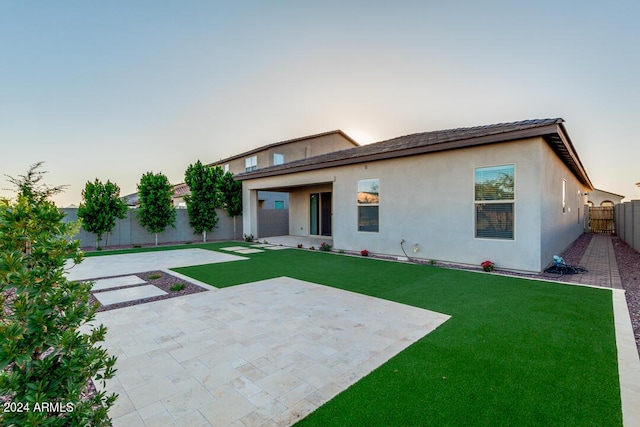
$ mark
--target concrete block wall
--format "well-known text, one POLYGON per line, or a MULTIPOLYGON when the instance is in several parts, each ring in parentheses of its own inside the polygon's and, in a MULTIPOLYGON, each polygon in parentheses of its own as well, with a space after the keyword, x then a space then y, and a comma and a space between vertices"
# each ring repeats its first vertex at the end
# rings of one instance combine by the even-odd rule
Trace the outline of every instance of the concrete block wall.
POLYGON ((640 200, 631 200, 633 201, 617 204, 614 208, 614 217, 616 233, 623 241, 640 253, 640 200))
MULTIPOLYGON (((119 246, 155 244, 155 235, 149 232, 141 226, 136 216, 137 210, 131 208, 123 219, 117 219, 116 224, 109 236, 102 236, 101 246, 119 246)), ((193 229, 189 224, 188 211, 184 209, 176 209, 176 219, 175 228, 169 227, 162 233, 158 233, 158 243, 174 243, 191 241, 198 242, 202 241, 202 235, 194 233, 193 229)), ((218 224, 215 230, 207 234, 207 241, 241 239, 243 235, 242 230, 242 217, 236 217, 235 238, 234 234, 234 219, 229 217, 224 210, 218 209, 218 224)), ((80 241, 81 247, 96 247, 96 236, 83 229, 74 237, 80 241)), ((66 214, 64 222, 78 221, 77 208, 65 208, 60 210, 66 214)))
POLYGON ((259 209, 258 212, 258 236, 254 236, 257 238, 261 238, 273 236, 289 235, 289 209, 259 209))

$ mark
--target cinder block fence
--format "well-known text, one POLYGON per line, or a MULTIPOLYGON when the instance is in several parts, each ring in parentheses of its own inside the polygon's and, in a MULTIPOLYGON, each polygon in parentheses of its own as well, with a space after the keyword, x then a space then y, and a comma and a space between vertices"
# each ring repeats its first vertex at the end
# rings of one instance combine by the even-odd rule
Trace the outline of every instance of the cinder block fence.
MULTIPOLYGON (((113 231, 109 233, 108 240, 106 235, 102 236, 101 246, 140 245, 155 244, 155 235, 149 232, 140 225, 136 216, 136 209, 129 209, 124 219, 117 219, 113 231)), ((186 209, 176 209, 176 221, 175 228, 169 227, 162 233, 158 234, 158 243, 173 243, 193 241, 202 241, 202 234, 195 234, 193 229, 189 224, 188 213, 186 209)), ((242 221, 242 217, 238 216, 235 220, 236 228, 234 237, 234 220, 228 216, 224 210, 219 209, 217 212, 219 220, 216 229, 212 232, 207 233, 207 241, 243 239, 242 221)), ((82 247, 96 247, 96 236, 83 229, 74 237, 80 240, 82 247)), ((78 219, 77 208, 64 208, 60 210, 65 214, 65 222, 75 221, 78 219)))
POLYGON ((616 204, 614 208, 614 217, 616 234, 631 247, 640 252, 640 200, 631 200, 633 201, 616 204))

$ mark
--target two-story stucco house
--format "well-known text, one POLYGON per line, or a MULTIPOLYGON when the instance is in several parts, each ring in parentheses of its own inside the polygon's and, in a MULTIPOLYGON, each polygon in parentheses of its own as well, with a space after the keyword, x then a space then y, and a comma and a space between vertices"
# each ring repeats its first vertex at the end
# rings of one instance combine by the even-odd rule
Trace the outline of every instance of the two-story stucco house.
MULTIPOLYGON (((341 130, 331 131, 268 144, 209 164, 210 167, 221 166, 225 172, 229 171, 235 175, 240 173, 254 171, 267 167, 280 165, 290 162, 349 148, 359 147, 359 144, 341 130)), ((288 194, 280 192, 260 192, 258 200, 261 208, 276 209, 288 209, 288 194)), ((174 206, 184 206, 184 196, 190 193, 185 183, 174 185, 174 206)))
POLYGON ((501 268, 539 273, 555 255, 565 249, 584 229, 586 195, 593 187, 561 119, 541 119, 414 134, 242 173, 235 177, 243 183, 243 224, 245 233, 260 236, 259 207, 259 191, 289 192, 289 234, 297 236, 331 236, 335 249, 358 250, 366 249, 373 253, 412 257, 475 265, 489 259, 501 268))

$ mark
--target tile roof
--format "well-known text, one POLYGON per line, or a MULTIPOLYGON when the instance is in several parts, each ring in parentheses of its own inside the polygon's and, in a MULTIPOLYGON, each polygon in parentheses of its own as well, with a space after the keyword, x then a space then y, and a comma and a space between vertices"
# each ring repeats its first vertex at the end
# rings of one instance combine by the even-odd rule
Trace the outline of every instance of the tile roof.
POLYGON ((173 186, 173 196, 176 197, 181 197, 185 195, 190 194, 190 192, 189 188, 186 183, 181 183, 173 186))
POLYGON ((307 140, 312 140, 321 137, 334 134, 340 135, 357 147, 360 145, 348 135, 341 130, 339 129, 320 133, 277 142, 258 147, 251 150, 207 164, 210 166, 220 165, 239 158, 243 158, 262 151, 287 144, 307 140))
POLYGON ((240 180, 257 178, 364 162, 468 147, 486 144, 511 141, 536 136, 544 137, 558 155, 586 186, 593 187, 562 124, 564 120, 560 118, 548 118, 513 122, 419 133, 402 136, 372 144, 329 153, 262 169, 238 174, 236 178, 240 180))
MULTIPOLYGON (((361 146, 341 129, 334 130, 305 136, 273 143, 263 146, 214 162, 208 163, 207 166, 212 166, 221 165, 235 159, 247 157, 248 156, 275 147, 281 146, 287 144, 306 140, 310 140, 321 137, 334 134, 340 135, 357 147, 361 146)), ((183 197, 191 193, 187 185, 184 183, 175 184, 173 188, 174 192, 173 197, 183 197)))

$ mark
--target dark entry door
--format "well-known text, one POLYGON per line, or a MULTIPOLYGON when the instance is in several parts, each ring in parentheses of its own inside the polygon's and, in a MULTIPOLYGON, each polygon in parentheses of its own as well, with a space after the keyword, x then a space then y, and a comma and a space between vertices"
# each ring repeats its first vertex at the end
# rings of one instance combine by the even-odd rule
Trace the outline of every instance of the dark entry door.
POLYGON ((321 217, 321 235, 326 236, 332 236, 332 193, 330 192, 320 193, 321 203, 320 202, 321 217))
POLYGON ((320 214, 319 216, 320 208, 320 197, 319 193, 310 193, 310 208, 309 231, 309 235, 319 235, 320 225, 320 214))

